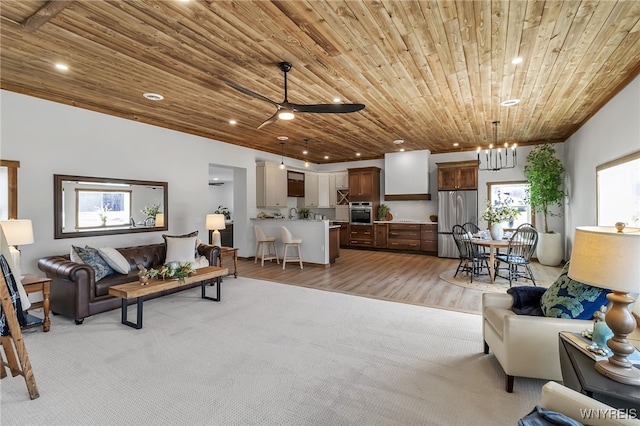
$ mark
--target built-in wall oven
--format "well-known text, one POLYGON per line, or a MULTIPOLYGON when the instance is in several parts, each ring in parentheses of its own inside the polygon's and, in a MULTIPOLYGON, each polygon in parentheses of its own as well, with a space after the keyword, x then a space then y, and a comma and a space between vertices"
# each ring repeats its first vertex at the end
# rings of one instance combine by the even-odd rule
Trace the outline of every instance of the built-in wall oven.
POLYGON ((349 208, 350 224, 355 225, 370 225, 373 223, 372 202, 349 202, 349 208))

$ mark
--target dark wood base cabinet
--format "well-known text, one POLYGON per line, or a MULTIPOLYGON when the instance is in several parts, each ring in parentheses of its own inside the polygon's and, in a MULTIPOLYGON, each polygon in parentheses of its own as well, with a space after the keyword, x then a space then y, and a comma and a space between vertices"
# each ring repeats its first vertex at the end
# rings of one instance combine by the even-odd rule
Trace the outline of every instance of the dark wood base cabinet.
POLYGON ((373 225, 350 225, 350 238, 349 243, 350 247, 374 247, 373 229, 373 225))

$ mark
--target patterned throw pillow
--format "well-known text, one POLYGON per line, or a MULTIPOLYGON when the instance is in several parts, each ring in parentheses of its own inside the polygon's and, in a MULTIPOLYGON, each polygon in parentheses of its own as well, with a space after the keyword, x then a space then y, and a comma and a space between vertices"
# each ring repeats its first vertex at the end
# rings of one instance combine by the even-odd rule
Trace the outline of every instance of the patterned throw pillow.
POLYGON ((96 282, 107 276, 113 274, 114 271, 100 255, 97 249, 86 246, 83 248, 77 246, 73 246, 73 248, 80 257, 84 263, 90 266, 95 270, 95 276, 96 282))
POLYGON ((567 262, 556 281, 545 292, 541 298, 541 305, 542 311, 546 317, 577 319, 592 319, 594 313, 599 310, 601 306, 607 305, 608 301, 606 297, 610 290, 590 286, 571 279, 568 275, 569 266, 569 262, 567 262))

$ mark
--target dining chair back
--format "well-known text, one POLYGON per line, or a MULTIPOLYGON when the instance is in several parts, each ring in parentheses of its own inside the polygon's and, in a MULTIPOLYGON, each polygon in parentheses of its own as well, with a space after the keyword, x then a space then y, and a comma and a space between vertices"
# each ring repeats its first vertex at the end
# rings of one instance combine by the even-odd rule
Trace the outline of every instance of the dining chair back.
POLYGON ((536 250, 538 239, 538 233, 535 227, 527 222, 519 226, 514 232, 509 240, 509 244, 505 254, 498 254, 496 257, 496 275, 509 279, 510 287, 513 281, 522 278, 531 280, 534 285, 536 285, 534 276, 530 266, 531 259, 536 250), (507 265, 500 268, 500 263, 504 263, 507 265), (501 269, 507 273, 501 274, 501 269))
POLYGON ((471 234, 460 225, 455 225, 452 229, 454 240, 459 251, 460 261, 454 275, 454 279, 459 272, 466 272, 470 277, 470 281, 472 284, 474 276, 485 275, 489 274, 489 266, 485 255, 472 241, 471 234), (482 271, 486 269, 486 274, 482 271))

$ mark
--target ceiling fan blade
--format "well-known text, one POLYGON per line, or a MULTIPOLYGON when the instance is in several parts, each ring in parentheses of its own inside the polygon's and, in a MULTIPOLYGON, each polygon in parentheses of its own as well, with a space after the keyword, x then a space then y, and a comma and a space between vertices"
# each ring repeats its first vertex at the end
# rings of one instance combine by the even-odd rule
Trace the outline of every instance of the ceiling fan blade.
POLYGON ((272 104, 273 105, 278 106, 280 105, 276 102, 272 101, 272 100, 245 88, 234 83, 227 81, 225 81, 226 84, 232 88, 241 92, 245 94, 264 101, 272 104))
POLYGON ((295 112, 308 113, 347 113, 356 112, 361 110, 365 108, 365 104, 315 104, 305 105, 288 103, 281 106, 288 107, 292 108, 295 112))
POLYGON ((273 123, 277 121, 278 119, 278 115, 279 111, 276 111, 276 113, 268 119, 261 124, 257 129, 260 129, 265 126, 273 123))

